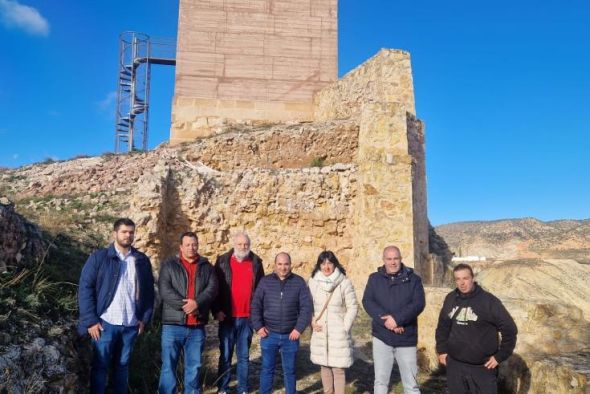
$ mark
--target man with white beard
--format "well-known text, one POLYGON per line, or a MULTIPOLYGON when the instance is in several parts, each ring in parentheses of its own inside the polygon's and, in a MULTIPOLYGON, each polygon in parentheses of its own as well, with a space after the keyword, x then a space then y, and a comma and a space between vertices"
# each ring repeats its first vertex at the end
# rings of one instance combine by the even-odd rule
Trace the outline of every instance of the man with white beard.
POLYGON ((219 322, 218 334, 219 338, 220 355, 218 367, 218 393, 228 393, 231 374, 231 364, 234 348, 237 354, 237 393, 249 393, 248 381, 249 371, 249 353, 253 332, 250 322, 250 304, 257 285, 264 274, 262 263, 262 259, 250 250, 251 242, 246 232, 237 232, 233 238, 233 248, 218 257, 215 264, 215 270, 218 278, 219 286, 218 295, 212 307, 212 313, 219 322))

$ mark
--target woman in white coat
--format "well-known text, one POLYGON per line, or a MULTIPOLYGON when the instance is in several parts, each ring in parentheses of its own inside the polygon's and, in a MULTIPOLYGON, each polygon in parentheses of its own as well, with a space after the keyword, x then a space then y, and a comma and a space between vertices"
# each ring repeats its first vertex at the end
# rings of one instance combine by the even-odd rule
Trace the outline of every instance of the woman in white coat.
POLYGON ((358 305, 354 289, 351 282, 346 276, 345 270, 331 250, 320 253, 315 267, 309 280, 309 287, 313 298, 314 308, 314 315, 312 321, 312 334, 310 348, 312 362, 321 366, 321 376, 324 393, 345 394, 345 369, 351 366, 353 362, 353 345, 351 333, 353 323, 358 311, 358 305))

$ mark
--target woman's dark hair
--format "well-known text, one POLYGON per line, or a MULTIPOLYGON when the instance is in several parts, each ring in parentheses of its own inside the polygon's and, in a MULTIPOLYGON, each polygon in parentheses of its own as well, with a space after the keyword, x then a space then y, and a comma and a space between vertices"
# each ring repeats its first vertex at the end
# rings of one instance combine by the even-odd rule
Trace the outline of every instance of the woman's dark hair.
POLYGON ((346 275, 346 272, 344 268, 340 263, 335 255, 332 251, 325 251, 320 253, 318 257, 317 262, 312 272, 311 276, 313 277, 314 276, 316 272, 320 271, 320 267, 322 263, 326 260, 330 261, 333 265, 334 263, 335 268, 338 268, 343 275, 346 275))

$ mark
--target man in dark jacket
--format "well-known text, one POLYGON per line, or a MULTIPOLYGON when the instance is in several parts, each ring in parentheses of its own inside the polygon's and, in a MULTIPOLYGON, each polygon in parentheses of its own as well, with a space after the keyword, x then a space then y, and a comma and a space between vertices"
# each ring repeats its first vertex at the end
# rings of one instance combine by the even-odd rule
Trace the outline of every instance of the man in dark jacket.
POLYGON ((228 392, 231 375, 231 362, 234 350, 237 349, 237 393, 248 393, 249 361, 249 353, 253 331, 249 320, 252 297, 259 282, 264 275, 261 258, 250 250, 250 238, 244 231, 234 235, 233 240, 234 247, 224 254, 217 257, 215 268, 219 285, 219 291, 216 299, 212 307, 213 316, 220 322, 218 331, 220 355, 218 367, 218 390, 219 394, 228 392))
POLYGON ((291 259, 288 253, 282 252, 275 257, 273 273, 264 277, 255 291, 251 307, 251 320, 253 327, 261 338, 262 370, 260 376, 260 394, 271 394, 277 353, 280 351, 283 370, 285 389, 286 394, 296 394, 295 365, 296 354, 299 347, 299 339, 301 334, 310 323, 312 314, 313 305, 310 292, 303 278, 291 272, 291 259))
POLYGON ((93 357, 91 373, 91 393, 102 393, 106 391, 108 371, 111 360, 114 364, 113 373, 114 386, 116 393, 126 393, 128 385, 128 364, 136 337, 144 331, 145 327, 151 319, 154 301, 154 282, 150 261, 145 255, 132 247, 135 231, 135 224, 130 219, 120 218, 113 225, 113 236, 114 242, 107 248, 96 251, 88 258, 81 272, 78 297, 80 314, 79 318, 78 331, 80 335, 91 335, 93 350, 93 357))
POLYGON ((440 313, 436 333, 436 349, 439 354, 439 362, 447 367, 447 383, 451 393, 480 393, 484 394, 497 393, 497 368, 499 363, 507 359, 512 353, 516 344, 517 328, 512 318, 499 299, 482 289, 474 280, 473 270, 466 264, 459 264, 452 270, 457 288, 447 295, 440 313), (498 340, 498 333, 501 333, 501 341, 498 340))
POLYGON ((198 238, 194 232, 186 232, 181 235, 179 255, 170 258, 162 264, 158 281, 160 296, 163 302, 162 317, 162 366, 158 391, 162 394, 176 394, 176 367, 181 351, 184 355, 184 392, 201 394, 199 379, 202 353, 204 349, 206 335, 205 330, 211 305, 217 294, 218 284, 214 269, 207 259, 198 254, 198 238))
POLYGON ((398 364, 401 378, 405 393, 420 393, 417 382, 417 356, 416 349, 418 333, 417 320, 418 316, 423 310, 425 306, 425 300, 424 291, 421 279, 414 271, 403 264, 399 248, 395 246, 387 246, 383 252, 383 266, 369 276, 362 301, 365 309, 372 319, 373 351, 374 367, 375 371, 374 394, 388 394, 390 376, 394 361, 398 364))

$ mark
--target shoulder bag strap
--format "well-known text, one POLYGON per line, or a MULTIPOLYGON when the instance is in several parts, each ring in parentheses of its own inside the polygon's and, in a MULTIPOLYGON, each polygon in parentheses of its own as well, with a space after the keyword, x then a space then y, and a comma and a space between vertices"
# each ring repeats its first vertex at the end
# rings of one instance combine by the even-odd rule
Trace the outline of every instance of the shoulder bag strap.
POLYGON ((329 296, 324 305, 321 311, 317 317, 313 320, 317 321, 319 320, 327 308, 328 305, 331 299, 333 294, 335 291, 335 289, 334 288, 332 292, 330 292, 329 296))

